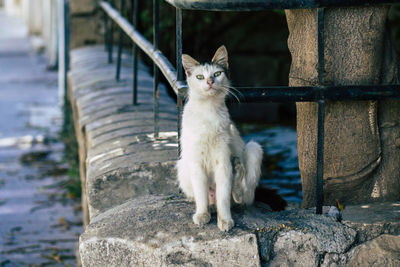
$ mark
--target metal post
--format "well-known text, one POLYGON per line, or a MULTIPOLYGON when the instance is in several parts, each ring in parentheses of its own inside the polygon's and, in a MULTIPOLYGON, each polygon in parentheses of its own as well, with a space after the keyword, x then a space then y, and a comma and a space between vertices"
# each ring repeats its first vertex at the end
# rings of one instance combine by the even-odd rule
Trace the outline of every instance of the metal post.
MULTIPOLYGON (((123 35, 123 31, 121 27, 119 27, 119 35, 118 50, 117 57, 116 76, 116 80, 119 81, 120 79, 121 60, 122 49, 123 35)), ((125 0, 120 0, 121 14, 122 17, 125 9, 125 0)))
MULTIPOLYGON (((133 52, 132 50, 133 58, 133 105, 137 105, 138 104, 137 97, 137 88, 138 78, 137 80, 138 72, 138 50, 137 46, 134 42, 133 45, 133 52)), ((137 30, 138 28, 139 21, 139 17, 138 15, 139 11, 138 0, 133 0, 133 15, 132 22, 133 20, 133 25, 137 30)))
POLYGON ((105 51, 108 51, 109 30, 108 27, 108 16, 106 12, 104 12, 104 39, 105 51))
POLYGON ((69 0, 65 0, 64 5, 64 96, 67 96, 68 86, 67 80, 68 75, 69 63, 69 51, 70 35, 69 14, 69 0))
MULTIPOLYGON (((177 80, 181 81, 182 79, 183 81, 182 59, 182 10, 178 8, 176 8, 176 62, 177 80)), ((181 122, 183 103, 183 98, 180 92, 178 92, 177 97, 178 123, 178 152, 180 157, 181 148, 180 137, 181 131, 181 122)))
MULTIPOLYGON (((108 63, 111 64, 113 60, 112 58, 113 52, 114 32, 113 34, 114 23, 111 19, 111 22, 109 26, 109 30, 108 47, 108 63)), ((115 6, 115 1, 113 0, 111 0, 111 3, 110 3, 114 8, 115 6)))
MULTIPOLYGON (((324 166, 323 168, 324 160, 324 127, 325 105, 325 100, 318 100, 318 122, 317 126, 318 130, 317 145, 317 165, 316 198, 316 214, 322 214, 323 200, 323 182, 324 166)), ((323 36, 324 32, 324 8, 318 8, 317 14, 318 18, 318 75, 319 85, 323 87, 324 81, 324 40, 323 36)))
MULTIPOLYGON (((153 64, 154 82, 154 134, 155 138, 159 138, 159 71, 157 66, 154 62, 153 64)), ((157 50, 159 49, 159 0, 153 0, 153 41, 154 49, 157 50)))

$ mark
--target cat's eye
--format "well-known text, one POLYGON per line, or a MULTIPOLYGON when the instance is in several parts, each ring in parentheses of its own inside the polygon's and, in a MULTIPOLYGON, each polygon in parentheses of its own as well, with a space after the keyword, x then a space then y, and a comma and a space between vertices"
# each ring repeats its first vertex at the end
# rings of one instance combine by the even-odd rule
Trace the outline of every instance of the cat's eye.
POLYGON ((204 79, 204 75, 196 75, 196 78, 200 80, 203 80, 204 79))
POLYGON ((221 75, 222 71, 218 71, 214 73, 214 77, 217 77, 221 75))

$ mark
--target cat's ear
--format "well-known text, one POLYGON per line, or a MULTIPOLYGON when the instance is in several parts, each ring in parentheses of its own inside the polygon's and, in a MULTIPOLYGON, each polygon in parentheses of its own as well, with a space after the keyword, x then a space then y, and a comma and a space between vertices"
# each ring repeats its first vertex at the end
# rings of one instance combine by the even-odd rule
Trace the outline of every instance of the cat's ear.
POLYGON ((182 64, 184 69, 187 76, 190 76, 192 73, 193 69, 199 65, 201 64, 190 56, 186 54, 183 54, 182 57, 182 64))
POLYGON ((228 58, 228 53, 226 47, 223 45, 222 44, 217 50, 211 62, 215 64, 219 65, 226 69, 229 69, 228 58))

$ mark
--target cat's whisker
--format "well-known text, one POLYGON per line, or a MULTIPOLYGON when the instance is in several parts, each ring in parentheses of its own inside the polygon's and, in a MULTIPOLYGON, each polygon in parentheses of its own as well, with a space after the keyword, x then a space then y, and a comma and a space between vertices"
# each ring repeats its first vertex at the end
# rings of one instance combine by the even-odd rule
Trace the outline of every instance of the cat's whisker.
POLYGON ((230 86, 227 86, 223 85, 223 87, 233 90, 237 93, 240 94, 241 97, 243 97, 243 95, 239 90, 234 87, 230 86))
POLYGON ((234 93, 229 89, 233 89, 237 92, 236 93, 240 94, 240 97, 243 98, 243 94, 239 91, 235 89, 228 86, 221 86, 221 89, 225 91, 228 94, 232 95, 238 102, 239 103, 241 103, 239 96, 234 93))
POLYGON ((230 91, 228 91, 230 95, 231 94, 238 102, 238 103, 242 103, 241 102, 238 96, 232 92, 230 91))
POLYGON ((228 94, 232 95, 238 102, 238 103, 242 103, 241 102, 239 98, 236 94, 229 90, 225 88, 220 88, 223 90, 228 94))

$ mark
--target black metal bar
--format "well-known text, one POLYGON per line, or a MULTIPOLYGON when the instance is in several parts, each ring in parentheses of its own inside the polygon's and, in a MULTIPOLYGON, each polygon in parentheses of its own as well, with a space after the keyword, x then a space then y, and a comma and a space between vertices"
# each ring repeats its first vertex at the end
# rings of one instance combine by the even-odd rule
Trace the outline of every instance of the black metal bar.
POLYGON ((104 39, 105 51, 108 51, 108 33, 109 35, 108 30, 108 16, 104 11, 104 39))
MULTIPOLYGON (((138 74, 138 50, 137 46, 135 42, 133 42, 133 52, 132 50, 133 56, 133 92, 133 105, 138 105, 137 96, 138 74)), ((138 0, 133 0, 133 17, 132 19, 134 27, 138 28, 139 17, 138 13, 139 11, 138 4, 138 0)))
MULTIPOLYGON (((319 100, 318 105, 317 136, 317 160, 316 193, 316 214, 322 214, 323 200, 323 185, 324 163, 324 124, 325 104, 325 100, 319 100)), ((318 8, 317 12, 318 28, 318 75, 319 85, 323 86, 324 82, 324 8, 318 8)), ((325 90, 322 86, 322 90, 325 90)))
MULTIPOLYGON (((157 65, 153 62, 153 65, 154 91, 154 137, 157 138, 159 137, 159 71, 157 65)), ((159 49, 159 0, 153 0, 153 41, 154 49, 157 50, 159 49)))
POLYGON ((64 99, 67 99, 65 98, 68 94, 68 78, 67 80, 68 75, 69 65, 69 61, 70 37, 70 30, 69 11, 70 13, 69 6, 69 2, 70 1, 66 0, 64 2, 64 52, 64 93, 64 99))
MULTIPOLYGON (((354 85, 350 86, 313 86, 295 87, 281 86, 258 88, 251 88, 251 87, 244 89, 240 87, 235 89, 240 90, 239 98, 241 103, 255 103, 278 102, 316 102, 320 100, 333 101, 352 101, 375 100, 382 100, 392 98, 400 98, 400 85, 354 85)), ((228 101, 233 102, 238 101, 234 98, 229 96, 228 101)))
MULTIPOLYGON (((122 49, 123 35, 123 31, 120 27, 119 30, 119 37, 118 48, 117 57, 116 74, 116 80, 119 81, 120 79, 121 61, 122 49)), ((125 0, 120 0, 121 13, 122 15, 125 9, 125 0)))
POLYGON ((179 81, 183 80, 183 76, 182 61, 181 62, 182 54, 182 10, 178 8, 176 10, 176 62, 177 78, 179 81))
MULTIPOLYGON (((114 24, 112 20, 111 21, 109 27, 109 31, 108 48, 108 62, 110 65, 113 61, 113 50, 114 34, 113 30, 114 26, 114 24)), ((111 0, 111 6, 114 6, 114 0, 111 0)))
POLYGON ((320 86, 324 85, 324 65, 325 67, 324 60, 324 8, 318 8, 317 11, 318 34, 318 81, 320 86))
POLYGON ((201 10, 220 11, 249 11, 275 9, 298 9, 313 8, 334 7, 357 6, 366 6, 383 4, 398 3, 398 0, 255 0, 243 1, 221 0, 198 1, 188 0, 165 0, 170 4, 176 8, 185 9, 201 10))
MULTIPOLYGON (((176 8, 176 64, 177 78, 178 82, 183 80, 182 57, 182 10, 178 8, 176 8)), ((180 157, 181 147, 180 137, 181 135, 181 123, 182 117, 183 101, 183 97, 184 99, 182 92, 178 91, 177 96, 177 108, 178 114, 177 121, 178 125, 177 129, 178 133, 178 151, 180 157)))
POLYGON ((317 164, 316 187, 316 214, 322 214, 323 203, 324 199, 323 192, 323 185, 324 163, 324 127, 325 105, 325 101, 321 100, 322 101, 318 101, 318 108, 317 131, 317 164))
MULTIPOLYGON (((330 86, 318 87, 314 86, 298 87, 267 87, 259 88, 249 87, 241 92, 243 96, 240 96, 242 102, 315 102, 319 100, 342 101, 351 100, 349 101, 360 100, 377 100, 400 97, 400 85, 355 85, 353 86, 330 86)), ((100 5, 105 11, 125 32, 158 66, 170 84, 181 101, 184 97, 187 86, 183 80, 183 74, 180 59, 176 63, 179 71, 175 69, 172 65, 159 51, 155 51, 153 46, 125 20, 118 16, 117 12, 109 6, 109 4, 103 1, 100 5)), ((182 19, 181 10, 177 9, 177 22, 181 21, 177 25, 177 37, 181 36, 182 28, 182 19)), ((182 50, 182 36, 177 39, 177 59, 182 50)))

